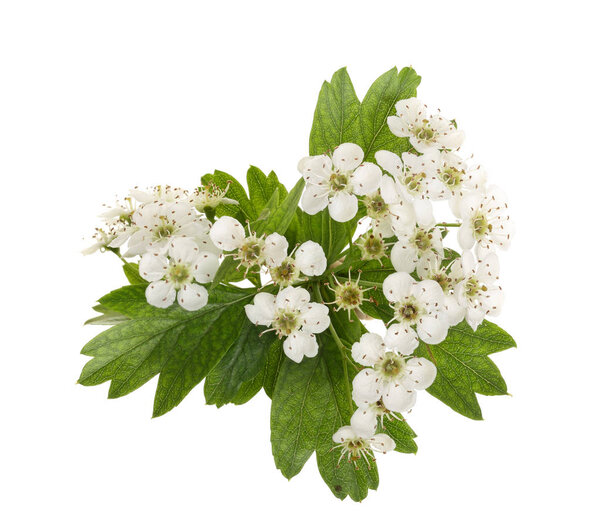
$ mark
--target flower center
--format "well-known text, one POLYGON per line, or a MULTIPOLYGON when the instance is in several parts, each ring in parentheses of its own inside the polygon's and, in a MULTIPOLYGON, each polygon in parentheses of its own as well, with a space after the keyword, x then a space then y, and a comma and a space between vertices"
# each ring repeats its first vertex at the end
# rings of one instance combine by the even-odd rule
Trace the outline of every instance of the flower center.
POLYGON ((421 140, 430 141, 435 138, 436 134, 435 130, 431 128, 429 124, 429 120, 423 120, 422 125, 413 129, 413 133, 417 138, 421 140))
POLYGON ((190 283, 192 277, 190 268, 188 264, 182 263, 178 263, 170 265, 167 271, 166 276, 167 280, 173 284, 176 289, 180 289, 184 285, 190 283))
POLYGON ((450 278, 444 272, 440 272, 434 274, 430 276, 430 279, 435 280, 440 286, 446 294, 450 288, 452 283, 450 278))
POLYGON ((462 182, 465 172, 454 167, 449 167, 440 172, 439 179, 451 190, 459 188, 462 182))
POLYGON ((163 224, 160 225, 154 229, 153 234, 156 240, 161 240, 169 237, 175 233, 176 228, 173 224, 168 222, 167 220, 163 220, 163 224))
POLYGON ((270 274, 274 283, 282 287, 288 286, 294 283, 300 276, 300 272, 296 266, 294 260, 288 257, 278 266, 270 269, 270 274))
POLYGON ((276 312, 275 318, 273 322, 273 326, 279 337, 290 335, 298 329, 301 325, 300 318, 299 320, 300 310, 279 309, 276 312))
POLYGON ((385 243, 382 237, 371 233, 362 235, 357 242, 357 245, 361 251, 361 258, 367 260, 375 259, 378 260, 385 256, 385 243))
POLYGON ((418 229, 412 237, 411 242, 419 251, 424 252, 428 250, 432 247, 432 241, 433 235, 428 231, 422 229, 418 229))
POLYGON ((422 312, 413 296, 409 300, 405 301, 396 302, 393 306, 394 306, 395 315, 399 322, 408 324, 409 325, 416 324, 422 312))
POLYGON ((472 219, 472 226, 474 234, 478 237, 481 238, 489 232, 491 232, 492 228, 491 224, 489 224, 487 218, 484 213, 480 211, 472 219))
POLYGON ((385 380, 396 380, 404 374, 406 363, 403 357, 393 352, 386 352, 382 360, 376 364, 374 368, 381 376, 385 380))
POLYGON ((368 216, 374 219, 381 219, 387 214, 388 210, 388 206, 383 199, 379 193, 374 195, 365 197, 364 202, 368 216))
POLYGON ((264 240, 255 236, 249 236, 242 243, 238 250, 237 257, 240 261, 243 264, 247 267, 251 267, 260 262, 261 256, 264 249, 264 240))
POLYGON ((409 192, 414 193, 419 192, 422 187, 422 183, 426 178, 426 174, 423 172, 419 173, 411 173, 405 176, 403 180, 403 185, 407 188, 409 192))
POLYGON ((329 181, 330 190, 335 193, 344 191, 351 192, 351 187, 349 178, 346 174, 340 173, 332 173, 330 176, 330 183, 329 181))
POLYGON ((465 283, 465 293, 468 299, 474 299, 478 297, 481 292, 487 291, 487 286, 483 285, 474 277, 470 277, 465 283))
POLYGON ((346 281, 345 283, 337 285, 335 288, 335 301, 338 307, 344 309, 349 310, 358 308, 364 300, 363 291, 356 282, 346 281))

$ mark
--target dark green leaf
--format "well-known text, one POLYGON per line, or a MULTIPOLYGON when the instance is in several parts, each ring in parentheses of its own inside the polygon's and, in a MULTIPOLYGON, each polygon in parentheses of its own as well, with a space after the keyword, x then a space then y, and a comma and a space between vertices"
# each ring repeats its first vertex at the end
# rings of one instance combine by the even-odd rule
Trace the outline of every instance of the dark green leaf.
POLYGON ((321 89, 315 111, 310 137, 309 149, 310 155, 319 155, 333 150, 343 142, 355 142, 360 135, 359 122, 360 103, 345 67, 334 73, 331 82, 324 82, 321 89))
POLYGON ((516 346, 512 337, 495 324, 484 320, 475 333, 465 321, 451 328, 446 339, 438 345, 428 345, 421 343, 415 354, 429 359, 436 364, 438 373, 434 384, 427 391, 459 413, 475 420, 481 420, 482 416, 476 393, 487 395, 502 395, 507 394, 506 384, 497 367, 487 356, 516 346))
POLYGON ((268 218, 263 221, 256 223, 253 227, 257 234, 269 234, 275 232, 284 235, 292 222, 296 214, 296 208, 301 198, 305 183, 301 177, 279 206, 269 214, 268 218))
POLYGON ((261 212, 273 194, 274 191, 279 189, 279 183, 273 171, 268 177, 258 168, 254 166, 250 166, 247 173, 247 182, 250 200, 254 207, 256 212, 261 212))
POLYGON ((216 214, 220 217, 226 215, 234 217, 244 224, 248 221, 253 221, 256 217, 258 213, 250 201, 243 186, 232 176, 219 170, 215 170, 213 174, 207 174, 203 176, 201 180, 203 185, 213 183, 222 190, 227 189, 226 197, 236 200, 239 204, 222 204, 217 207, 216 214))
POLYGON ((84 385, 96 385, 110 380, 109 399, 122 396, 136 389, 160 372, 154 404, 154 416, 162 415, 177 405, 206 375, 219 361, 239 333, 239 321, 245 318, 243 306, 254 294, 245 290, 221 287, 212 292, 207 306, 195 312, 187 312, 175 304, 167 309, 155 308, 145 303, 144 286, 127 286, 109 294, 101 299, 101 305, 130 317, 129 321, 117 325, 99 334, 83 348, 82 353, 94 357, 84 367, 79 382, 84 385))
POLYGON ((130 284, 143 284, 145 285, 149 283, 139 274, 139 265, 134 263, 128 263, 123 265, 123 270, 126 277, 130 284))

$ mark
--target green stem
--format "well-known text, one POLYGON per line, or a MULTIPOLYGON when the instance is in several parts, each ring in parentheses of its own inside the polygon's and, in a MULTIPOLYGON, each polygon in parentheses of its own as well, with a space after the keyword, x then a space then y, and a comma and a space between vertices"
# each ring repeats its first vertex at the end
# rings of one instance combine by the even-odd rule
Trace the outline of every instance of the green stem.
POLYGON ((461 227, 461 224, 459 223, 448 223, 442 222, 444 223, 437 223, 436 226, 443 227, 461 227))
POLYGON ((123 263, 123 264, 127 265, 129 262, 126 261, 121 255, 119 250, 120 249, 107 247, 108 251, 109 250, 119 258, 123 263))

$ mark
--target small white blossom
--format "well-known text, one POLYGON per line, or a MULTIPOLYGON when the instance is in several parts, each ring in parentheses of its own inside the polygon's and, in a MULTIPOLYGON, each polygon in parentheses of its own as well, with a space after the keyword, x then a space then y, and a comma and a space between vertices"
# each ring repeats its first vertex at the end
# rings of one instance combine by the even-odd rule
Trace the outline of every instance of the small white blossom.
POLYGON ((384 454, 395 449, 395 442, 387 434, 371 432, 362 436, 358 434, 352 426, 343 426, 336 431, 332 438, 336 445, 334 448, 341 448, 341 454, 338 460, 338 465, 346 455, 349 462, 354 464, 358 470, 358 462, 361 458, 365 460, 369 469, 371 468, 370 460, 375 461, 373 450, 384 454))
POLYGON ((194 191, 190 198, 196 209, 200 212, 204 212, 207 210, 215 210, 220 204, 238 204, 238 201, 226 197, 229 185, 224 189, 221 189, 212 182, 208 184, 200 187, 194 191))
MULTIPOLYGON (((368 409, 369 405, 381 399, 385 407, 391 411, 398 412, 408 411, 414 406, 416 399, 416 391, 425 389, 431 385, 435 379, 437 373, 435 365, 423 358, 409 358, 396 349, 396 343, 393 332, 386 335, 385 341, 379 334, 369 333, 363 334, 359 342, 354 343, 352 350, 352 356, 355 361, 368 368, 361 370, 355 377, 353 381, 353 398, 359 408, 368 409)), ((372 425, 372 418, 367 411, 357 416, 356 420, 361 429, 365 429, 372 425)), ((404 352, 410 355, 414 349, 415 343, 412 348, 404 352)))
POLYGON ((303 243, 296 251, 294 256, 298 267, 303 274, 309 276, 317 276, 323 274, 327 266, 327 260, 324 251, 320 244, 309 240, 303 243))
POLYGON ((139 268, 140 275, 146 280, 150 282, 146 290, 146 297, 149 304, 161 308, 167 308, 174 302, 176 297, 180 306, 189 311, 195 311, 206 305, 208 300, 208 294, 206 289, 197 283, 206 283, 211 282, 219 266, 218 256, 209 251, 201 250, 192 238, 179 237, 171 240, 165 252, 152 251, 143 255, 140 261, 139 268))
POLYGON ((471 252, 463 253, 462 261, 465 277, 457 286, 456 290, 458 302, 465 310, 467 322, 475 331, 487 315, 495 316, 500 313, 503 302, 503 293, 501 287, 495 284, 499 278, 499 263, 497 255, 493 253, 488 254, 485 258, 476 262, 471 252))
POLYGON ((141 205, 153 203, 190 203, 190 197, 187 191, 181 188, 176 187, 172 187, 168 185, 157 185, 157 186, 144 190, 140 189, 136 187, 129 192, 132 198, 133 198, 141 205))
POLYGON ((394 310, 394 319, 399 323, 389 327, 386 340, 389 345, 393 345, 402 352, 408 352, 405 347, 418 337, 426 343, 433 344, 439 343, 445 339, 449 326, 448 321, 444 313, 444 295, 442 289, 438 283, 432 280, 424 280, 417 282, 406 272, 398 272, 390 275, 384 280, 382 289, 385 296, 394 310))
POLYGON ((489 187, 485 194, 477 193, 464 194, 460 203, 460 216, 462 224, 458 232, 458 242, 464 250, 468 250, 475 246, 476 255, 481 258, 497 247, 507 249, 510 244, 510 239, 514 230, 513 223, 508 213, 508 207, 504 193, 498 187, 489 187))
POLYGON ((408 137, 411 143, 416 150, 422 153, 431 148, 455 150, 460 147, 464 139, 464 133, 456 128, 452 122, 438 114, 430 115, 426 105, 415 97, 397 101, 396 110, 397 115, 388 117, 387 122, 392 133, 399 137, 408 137))
POLYGON ((296 288, 290 286, 280 291, 277 296, 267 293, 258 293, 254 298, 253 303, 245 306, 246 315, 250 321, 256 325, 266 326, 275 331, 279 337, 286 337, 283 346, 284 353, 295 362, 300 362, 304 356, 313 357, 318 353, 318 346, 315 334, 320 333, 327 329, 330 323, 327 305, 311 302, 309 292, 303 288, 296 288))
POLYGON ((280 266, 287 257, 288 242, 285 237, 277 233, 272 233, 265 237, 259 237, 252 233, 247 237, 243 226, 234 218, 227 216, 221 216, 213 225, 210 230, 210 238, 216 247, 225 251, 237 251, 234 257, 242 263, 245 267, 250 268, 256 265, 270 268, 280 266))
POLYGON ((381 176, 381 170, 377 165, 367 162, 363 163, 364 153, 358 145, 350 143, 344 143, 336 148, 331 157, 327 155, 312 156, 301 159, 298 165, 298 169, 306 181, 307 185, 302 197, 302 207, 309 214, 315 214, 328 207, 331 218, 339 222, 345 222, 351 220, 356 214, 358 210, 358 201, 356 196, 372 194, 378 189, 381 176))
POLYGON ((416 223, 411 226, 406 226, 394 223, 392 227, 397 237, 397 241, 392 248, 391 255, 391 261, 396 271, 400 271, 412 273, 418 265, 418 264, 435 256, 443 256, 444 253, 442 233, 440 227, 424 227, 416 223))

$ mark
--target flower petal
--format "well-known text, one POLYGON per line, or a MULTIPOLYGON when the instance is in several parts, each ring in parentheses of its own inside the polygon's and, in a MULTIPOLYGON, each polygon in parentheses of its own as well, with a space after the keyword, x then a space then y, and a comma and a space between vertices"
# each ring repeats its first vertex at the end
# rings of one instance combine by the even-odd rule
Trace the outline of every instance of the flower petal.
POLYGON ((399 272, 389 275, 384 281, 382 287, 383 292, 388 301, 393 302, 397 302, 403 300, 411 294, 415 282, 409 274, 405 272, 399 272))
POLYGON ((268 293, 257 293, 254 298, 252 304, 245 305, 245 311, 249 320, 256 325, 269 326, 275 318, 275 296, 268 293))
POLYGON ((183 288, 178 291, 177 298, 180 306, 189 311, 194 311, 198 310, 206 305, 208 301, 208 293, 206 289, 198 284, 188 284, 183 286, 183 288))
POLYGON ((353 186, 354 193, 358 195, 369 195, 374 193, 379 188, 382 178, 382 173, 380 168, 376 165, 372 163, 366 162, 356 169, 350 179, 353 186))
POLYGON ((424 390, 434 383, 437 373, 437 368, 432 362, 424 358, 415 357, 407 361, 406 366, 407 372, 403 380, 403 385, 408 388, 418 390, 424 390))
POLYGON ((176 296, 176 291, 172 284, 161 280, 159 281, 150 283, 145 291, 147 301, 150 305, 161 308, 166 308, 172 305, 176 296))
POLYGON ((334 168, 342 172, 349 172, 357 168, 362 162, 364 157, 364 153, 361 147, 356 144, 350 143, 342 143, 333 152, 332 157, 334 168))
POLYGON ((356 214, 358 210, 358 201, 356 196, 345 192, 339 192, 329 199, 329 213, 332 219, 339 222, 345 222, 351 220, 356 214))
POLYGON ((289 358, 298 363, 302 360, 304 356, 313 358, 318 352, 318 344, 314 335, 310 333, 302 331, 297 331, 287 337, 283 344, 283 351, 289 358))
POLYGON ((419 344, 417 333, 410 327, 399 324, 393 324, 388 329, 384 341, 388 349, 397 351, 404 355, 412 354, 419 344))
POLYGON ((358 363, 364 366, 372 366, 380 360, 385 353, 385 346, 383 338, 379 335, 374 333, 366 333, 361 336, 360 340, 352 345, 352 358, 358 363))

